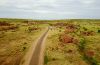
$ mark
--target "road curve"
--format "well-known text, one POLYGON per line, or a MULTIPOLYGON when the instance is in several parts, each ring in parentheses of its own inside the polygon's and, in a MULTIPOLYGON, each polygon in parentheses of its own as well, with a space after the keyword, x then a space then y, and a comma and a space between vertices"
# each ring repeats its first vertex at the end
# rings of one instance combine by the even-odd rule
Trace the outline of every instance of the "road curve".
POLYGON ((44 55, 42 54, 42 55, 40 54, 43 53, 43 52, 42 49, 43 49, 42 46, 45 47, 43 45, 45 44, 43 42, 49 30, 49 26, 47 30, 43 35, 42 35, 38 41, 34 51, 30 61, 29 64, 30 65, 43 65, 42 62, 43 64, 43 59, 44 58, 40 57, 44 55), (42 58, 42 59, 41 60, 41 58, 42 58))

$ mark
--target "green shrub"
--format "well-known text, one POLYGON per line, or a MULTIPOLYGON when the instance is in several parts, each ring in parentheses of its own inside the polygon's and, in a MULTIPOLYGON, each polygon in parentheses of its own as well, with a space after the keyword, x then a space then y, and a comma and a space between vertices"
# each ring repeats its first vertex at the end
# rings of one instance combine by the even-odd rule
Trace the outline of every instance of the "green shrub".
POLYGON ((98 65, 98 63, 95 58, 86 56, 85 54, 83 57, 84 61, 85 60, 89 63, 91 64, 89 65, 98 65))
POLYGON ((98 30, 98 33, 100 33, 100 30, 98 30))
POLYGON ((83 27, 84 31, 87 31, 87 28, 83 27))
POLYGON ((85 45, 86 41, 84 38, 80 40, 79 48, 81 51, 84 50, 85 45))
POLYGON ((21 50, 25 51, 26 49, 26 47, 22 47, 24 48, 21 50))
POLYGON ((47 56, 48 55, 45 55, 44 60, 44 64, 47 64, 49 60, 47 56))

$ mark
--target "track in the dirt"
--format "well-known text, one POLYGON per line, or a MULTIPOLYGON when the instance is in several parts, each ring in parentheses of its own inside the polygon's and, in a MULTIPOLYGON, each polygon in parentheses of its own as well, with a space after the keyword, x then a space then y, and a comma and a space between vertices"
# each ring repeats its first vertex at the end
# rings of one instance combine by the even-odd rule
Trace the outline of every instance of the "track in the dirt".
POLYGON ((43 41, 49 30, 49 27, 48 29, 41 37, 38 41, 33 54, 30 62, 29 65, 39 65, 39 62, 41 50, 43 42, 43 41))

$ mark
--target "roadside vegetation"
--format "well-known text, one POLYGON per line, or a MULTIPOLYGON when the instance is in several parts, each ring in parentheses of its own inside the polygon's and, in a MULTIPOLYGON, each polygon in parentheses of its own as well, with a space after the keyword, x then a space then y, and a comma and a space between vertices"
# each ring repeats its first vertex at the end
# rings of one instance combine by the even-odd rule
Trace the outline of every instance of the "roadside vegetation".
POLYGON ((19 65, 20 63, 20 62, 28 50, 29 48, 33 43, 44 31, 47 26, 47 24, 35 21, 30 20, 18 19, 0 19, 0 65, 19 65))
POLYGON ((100 44, 100 20, 67 20, 63 20, 58 22, 51 24, 53 23, 49 24, 53 27, 52 28, 49 32, 48 37, 46 42, 46 46, 44 60, 44 65, 100 65, 100 46, 99 48, 100 44))

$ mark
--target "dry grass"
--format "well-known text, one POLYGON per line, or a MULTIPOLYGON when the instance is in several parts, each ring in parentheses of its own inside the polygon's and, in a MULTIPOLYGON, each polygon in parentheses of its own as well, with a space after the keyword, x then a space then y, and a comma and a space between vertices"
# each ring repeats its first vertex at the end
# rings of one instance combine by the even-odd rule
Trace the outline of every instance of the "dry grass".
MULTIPOLYGON (((60 28, 55 28, 50 31, 49 32, 49 33, 46 43, 45 57, 44 62, 45 60, 45 65, 99 65, 100 63, 100 57, 99 55, 100 51, 99 53, 100 48, 97 46, 100 46, 100 33, 98 33, 98 31, 100 28, 99 23, 98 25, 93 22, 72 22, 71 24, 79 25, 81 26, 77 29, 79 30, 73 31, 75 32, 63 31, 67 29, 65 28, 64 28, 65 26, 61 28, 59 29, 60 28), (72 43, 74 42, 69 43, 60 41, 59 38, 59 37, 61 34, 65 34, 70 35, 74 38, 76 38, 78 40, 77 43, 72 43), (81 31, 93 31, 93 35, 92 32, 87 33, 85 33, 89 35, 81 35, 81 31)), ((66 39, 69 40, 71 39, 66 39)))
POLYGON ((41 29, 32 30, 34 29, 32 29, 30 33, 29 28, 29 27, 32 28, 37 27, 37 25, 27 25, 27 23, 17 22, 19 23, 13 22, 9 22, 9 24, 13 24, 13 25, 12 27, 12 25, 6 26, 5 25, 1 26, 0 27, 1 31, 0 32, 0 65, 19 65, 21 60, 25 54, 28 50, 31 45, 39 36, 43 31, 45 26, 43 28, 43 25, 39 24, 38 27, 39 29, 41 26, 41 29), (15 28, 13 26, 17 26, 19 27, 17 28, 15 28))

